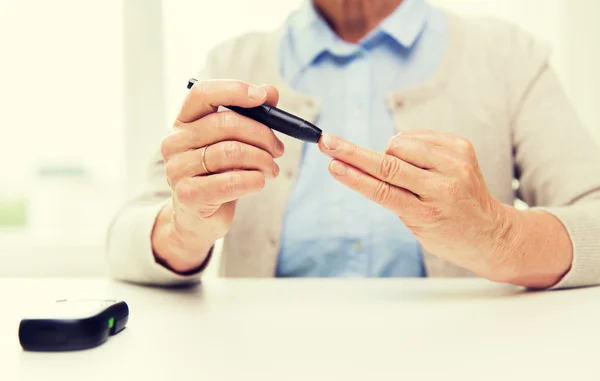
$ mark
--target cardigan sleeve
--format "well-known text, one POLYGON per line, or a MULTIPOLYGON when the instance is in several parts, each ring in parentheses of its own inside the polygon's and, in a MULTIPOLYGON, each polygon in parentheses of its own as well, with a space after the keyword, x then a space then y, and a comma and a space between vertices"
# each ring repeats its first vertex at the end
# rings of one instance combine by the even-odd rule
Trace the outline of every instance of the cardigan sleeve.
POLYGON ((532 208, 544 210, 558 218, 566 229, 571 239, 574 257, 570 271, 552 288, 561 288, 596 285, 600 283, 600 146, 583 125, 558 76, 549 64, 549 50, 523 33, 515 33, 512 45, 511 63, 509 67, 510 94, 513 116, 512 121, 513 143, 516 173, 519 181, 519 197, 532 208))
MULTIPOLYGON (((119 280, 149 285, 166 286, 195 284, 200 282, 202 274, 212 258, 212 250, 203 265, 192 273, 186 274, 179 274, 171 270, 157 260, 152 248, 151 237, 157 217, 162 208, 170 202, 172 195, 165 176, 165 165, 157 146, 157 152, 149 164, 147 182, 139 195, 125 203, 114 217, 109 227, 106 242, 106 255, 110 276, 119 280)), ((196 79, 209 78, 208 68, 203 68, 196 79)))

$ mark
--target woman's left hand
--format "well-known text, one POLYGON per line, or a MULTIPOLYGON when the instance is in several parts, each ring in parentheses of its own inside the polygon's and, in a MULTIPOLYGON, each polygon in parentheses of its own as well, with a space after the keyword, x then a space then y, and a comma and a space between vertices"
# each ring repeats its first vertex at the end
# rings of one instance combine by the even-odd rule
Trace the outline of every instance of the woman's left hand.
POLYGON ((425 250, 446 260, 490 279, 498 278, 510 256, 507 237, 511 234, 511 220, 507 208, 490 194, 484 181, 472 144, 464 138, 447 133, 425 130, 416 130, 398 134, 392 138, 383 154, 359 147, 338 137, 324 134, 319 143, 320 151, 333 158, 329 166, 330 173, 340 182, 395 213, 412 232, 425 250))

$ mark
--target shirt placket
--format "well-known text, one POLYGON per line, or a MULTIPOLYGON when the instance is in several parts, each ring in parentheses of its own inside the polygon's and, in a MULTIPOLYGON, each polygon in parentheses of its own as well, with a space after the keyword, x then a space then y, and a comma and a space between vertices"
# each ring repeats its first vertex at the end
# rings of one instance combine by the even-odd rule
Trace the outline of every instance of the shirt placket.
MULTIPOLYGON (((363 147, 370 147, 370 106, 372 87, 372 80, 369 59, 366 50, 360 49, 354 53, 346 73, 346 87, 348 91, 345 96, 345 108, 346 138, 353 143, 363 147)), ((349 249, 350 253, 354 258, 351 262, 355 264, 359 273, 366 274, 370 272, 370 259, 371 251, 369 247, 371 231, 365 223, 370 217, 368 201, 362 200, 349 206, 353 217, 347 219, 348 228, 355 240, 349 249)))

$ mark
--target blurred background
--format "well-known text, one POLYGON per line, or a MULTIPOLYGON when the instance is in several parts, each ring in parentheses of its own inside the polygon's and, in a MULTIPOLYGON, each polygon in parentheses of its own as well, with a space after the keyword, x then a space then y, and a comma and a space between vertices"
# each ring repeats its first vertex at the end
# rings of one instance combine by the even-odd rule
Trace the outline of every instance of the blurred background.
MULTIPOLYGON (((0 0, 0 276, 106 276, 103 247, 108 224, 122 202, 136 193, 144 182, 149 159, 170 127, 185 94, 187 79, 197 73, 207 52, 216 44, 241 33, 277 28, 302 0, 0 0)), ((600 25, 597 21, 600 10, 599 0, 432 0, 434 4, 468 15, 488 14, 517 23, 554 47, 554 64, 582 118, 596 140, 600 140, 600 25)))

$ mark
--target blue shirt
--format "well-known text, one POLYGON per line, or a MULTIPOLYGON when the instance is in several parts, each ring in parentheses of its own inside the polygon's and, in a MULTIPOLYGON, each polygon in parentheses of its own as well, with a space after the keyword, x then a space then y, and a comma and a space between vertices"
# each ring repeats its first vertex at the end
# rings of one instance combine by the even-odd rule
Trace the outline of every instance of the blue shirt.
MULTIPOLYGON (((442 13, 422 0, 406 0, 372 32, 357 44, 346 43, 337 36, 315 9, 311 1, 307 1, 287 20, 280 51, 281 73, 289 86, 318 100, 321 106, 316 124, 325 131, 342 137, 361 146, 382 152, 390 138, 397 133, 391 113, 387 106, 386 97, 391 93, 418 85, 429 78, 441 62, 447 39, 447 28, 442 13)), ((328 171, 329 158, 320 152, 315 144, 305 144, 300 170, 285 211, 277 273, 281 277, 420 277, 425 275, 419 244, 398 216, 337 182, 328 171)))

